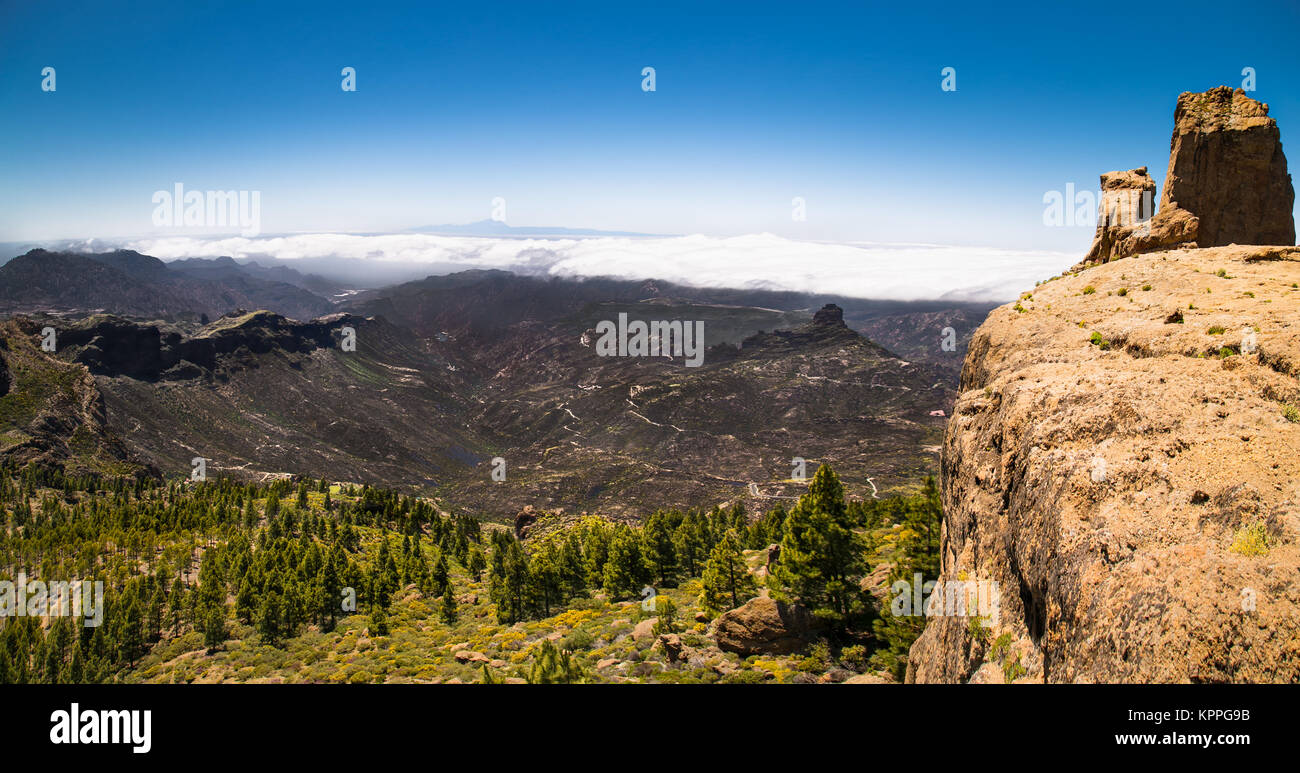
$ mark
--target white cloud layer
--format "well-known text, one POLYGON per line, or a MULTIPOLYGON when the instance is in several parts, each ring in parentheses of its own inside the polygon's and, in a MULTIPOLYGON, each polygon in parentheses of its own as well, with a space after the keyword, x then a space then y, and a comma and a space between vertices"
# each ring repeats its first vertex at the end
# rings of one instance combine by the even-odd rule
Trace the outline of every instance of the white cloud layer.
POLYGON ((521 273, 576 277, 605 276, 633 279, 651 278, 695 286, 777 289, 868 298, 903 300, 936 299, 1006 301, 1075 263, 1078 256, 1062 253, 918 244, 800 242, 764 233, 726 238, 697 235, 659 238, 602 237, 566 239, 483 238, 401 233, 382 235, 328 234, 222 238, 170 237, 138 239, 123 246, 166 260, 195 257, 274 258, 285 260, 357 258, 395 264, 438 264, 435 273, 445 273, 449 267, 505 269, 521 273))

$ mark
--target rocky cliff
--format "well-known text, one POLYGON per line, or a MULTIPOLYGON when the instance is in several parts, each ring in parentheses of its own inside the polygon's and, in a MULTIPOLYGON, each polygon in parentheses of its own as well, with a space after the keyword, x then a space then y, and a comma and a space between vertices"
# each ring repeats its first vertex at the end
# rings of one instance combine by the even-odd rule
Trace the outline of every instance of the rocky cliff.
POLYGON ((1300 318, 1300 247, 1227 247, 1148 252, 1043 283, 1015 303, 994 310, 972 339, 942 454, 943 511, 941 581, 992 580, 1001 591, 998 620, 934 616, 910 652, 909 682, 1172 682, 1300 680, 1300 318))
POLYGON ((1158 210, 1152 215, 1150 201, 1156 187, 1144 167, 1126 172, 1107 172, 1101 176, 1101 196, 1097 234, 1080 267, 1152 251, 1182 246, 1209 247, 1236 244, 1294 245, 1294 191, 1276 121, 1268 115, 1268 105, 1248 97, 1244 91, 1221 86, 1202 93, 1184 92, 1177 100, 1168 171, 1158 210))

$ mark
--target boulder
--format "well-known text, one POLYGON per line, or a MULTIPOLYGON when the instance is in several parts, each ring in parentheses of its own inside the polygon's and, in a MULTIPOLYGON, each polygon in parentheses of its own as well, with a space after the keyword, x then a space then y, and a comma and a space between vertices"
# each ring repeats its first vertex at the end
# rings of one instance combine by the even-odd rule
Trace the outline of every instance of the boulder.
POLYGON ((523 509, 515 516, 515 534, 517 538, 521 539, 525 536, 527 529, 537 521, 540 516, 535 510, 532 505, 525 505, 523 509))
POLYGON ((454 653, 453 657, 458 663, 476 665, 490 664, 490 659, 482 653, 468 650, 462 650, 454 653))
POLYGON ((819 622, 800 604, 777 601, 767 597, 759 597, 721 615, 714 624, 712 634, 720 649, 744 656, 763 653, 770 654, 788 654, 802 649, 812 638, 819 622))
POLYGON ((841 683, 845 684, 893 684, 891 680, 876 674, 867 673, 853 676, 846 679, 841 683))
POLYGON ((663 649, 670 661, 677 662, 681 657, 683 650, 683 644, 678 634, 661 634, 658 639, 658 643, 663 649))
POLYGON ((633 629, 632 636, 633 640, 639 642, 646 641, 654 638, 653 628, 658 623, 658 617, 652 617, 641 621, 633 629))
POLYGON ((780 544, 775 543, 768 546, 765 566, 769 575, 774 571, 775 565, 779 562, 781 553, 781 548, 780 544))

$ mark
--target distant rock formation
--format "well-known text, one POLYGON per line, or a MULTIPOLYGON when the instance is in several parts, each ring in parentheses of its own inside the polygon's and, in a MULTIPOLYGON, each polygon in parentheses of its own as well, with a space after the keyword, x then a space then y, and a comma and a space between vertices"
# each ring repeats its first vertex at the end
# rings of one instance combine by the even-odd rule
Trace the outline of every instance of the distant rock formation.
POLYGON ((1268 117, 1268 106, 1247 96, 1244 91, 1221 86, 1202 93, 1185 92, 1178 97, 1168 173, 1158 209, 1153 218, 1143 204, 1156 187, 1144 167, 1126 172, 1109 172, 1101 176, 1102 196, 1096 237, 1079 268, 1146 252, 1177 247, 1210 247, 1237 244, 1294 245, 1294 192, 1275 119, 1268 117))
POLYGON ((817 325, 837 326, 846 327, 843 317, 843 309, 837 305, 832 303, 828 303, 815 313, 813 319, 813 323, 817 325))

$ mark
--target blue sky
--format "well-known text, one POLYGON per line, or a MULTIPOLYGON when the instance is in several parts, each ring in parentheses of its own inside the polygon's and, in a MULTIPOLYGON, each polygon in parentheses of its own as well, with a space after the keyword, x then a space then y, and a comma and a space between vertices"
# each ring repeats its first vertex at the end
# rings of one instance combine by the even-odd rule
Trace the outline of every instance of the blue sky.
POLYGON ((1100 172, 1146 164, 1162 184, 1177 93, 1241 83, 1243 66, 1256 68, 1257 98, 1270 104, 1294 167, 1300 157, 1300 57, 1294 53, 1300 3, 977 4, 971 10, 945 9, 934 3, 306 3, 302 4, 131 2, 127 11, 102 2, 0 3, 0 241, 129 236, 153 233, 151 193, 182 181, 188 189, 261 190, 263 232, 382 231, 486 219, 494 196, 505 198, 509 223, 725 236, 763 232, 799 239, 915 242, 1083 252, 1092 229, 1044 227, 1042 195, 1070 184, 1095 187, 1100 172), (357 92, 339 89, 344 65, 357 68, 357 92), (41 91, 41 68, 56 67, 57 92, 41 91), (942 92, 940 70, 957 70, 957 91, 942 92), (644 66, 656 67, 656 92, 641 91, 644 66), (791 220, 791 198, 807 201, 807 221, 791 220))

